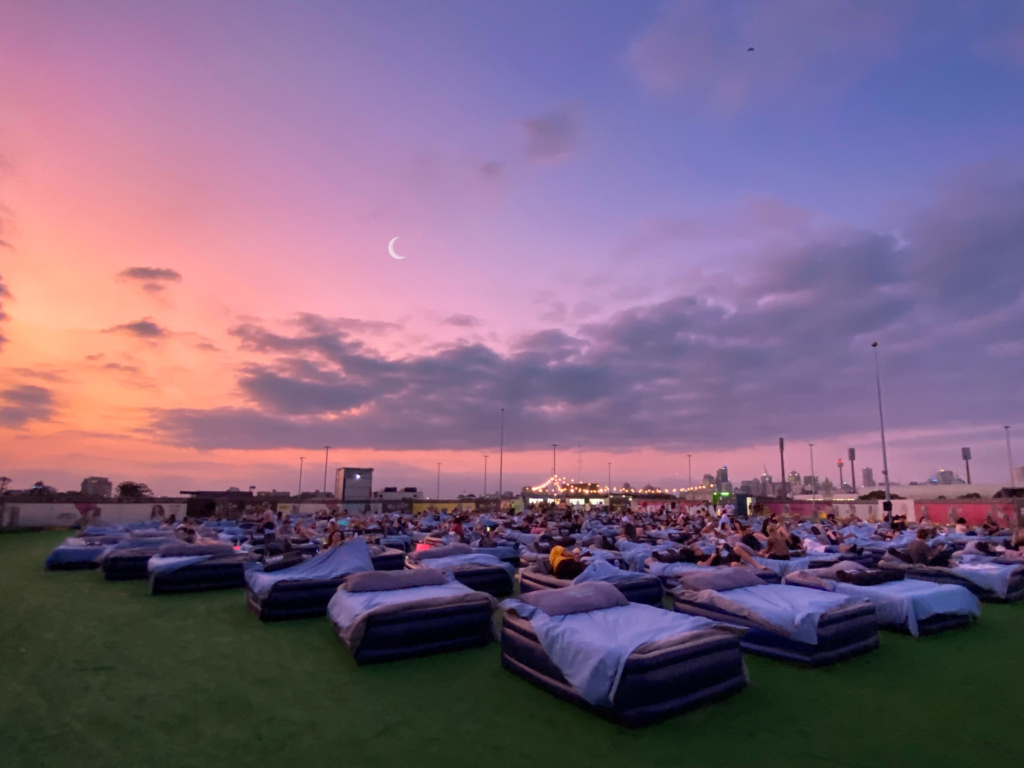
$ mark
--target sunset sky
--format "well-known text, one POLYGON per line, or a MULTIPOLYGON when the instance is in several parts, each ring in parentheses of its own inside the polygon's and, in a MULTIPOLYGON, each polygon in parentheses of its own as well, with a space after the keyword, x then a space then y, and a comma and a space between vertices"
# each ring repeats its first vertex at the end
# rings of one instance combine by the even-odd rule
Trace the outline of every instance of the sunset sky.
POLYGON ((924 480, 942 466, 962 473, 960 446, 974 448, 973 479, 1000 483, 1008 478, 1003 425, 1013 425, 1017 465, 1024 462, 1024 8, 1021 2, 603 2, 375 0, 336 3, 28 2, 0 3, 0 472, 22 488, 40 479, 64 491, 89 474, 147 482, 158 492, 233 486, 297 490, 299 457, 307 457, 306 490, 323 485, 324 445, 332 445, 329 467, 375 466, 375 485, 421 485, 432 495, 440 461, 443 496, 481 491, 484 453, 496 488, 500 409, 505 407, 505 489, 541 481, 551 472, 551 443, 559 443, 559 470, 612 484, 685 485, 689 452, 695 479, 727 463, 733 480, 778 470, 777 437, 788 440, 787 466, 809 474, 807 443, 814 442, 817 473, 838 479, 835 461, 850 445, 882 477, 872 340, 880 344, 892 480, 924 480))

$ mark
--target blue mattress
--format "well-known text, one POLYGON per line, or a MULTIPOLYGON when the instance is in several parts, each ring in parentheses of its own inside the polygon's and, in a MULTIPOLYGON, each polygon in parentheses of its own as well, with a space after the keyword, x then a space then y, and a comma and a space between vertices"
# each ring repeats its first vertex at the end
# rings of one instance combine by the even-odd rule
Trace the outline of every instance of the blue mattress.
POLYGON ((502 666, 548 692, 611 721, 629 727, 638 727, 702 705, 737 692, 748 684, 738 637, 729 633, 706 634, 690 639, 685 635, 647 651, 638 649, 627 658, 613 704, 609 706, 595 706, 583 699, 570 685, 541 645, 528 620, 507 611, 504 616, 501 638, 502 666))
POLYGON ((385 548, 376 554, 371 554, 371 559, 375 570, 401 570, 405 568, 405 563, 406 555, 402 550, 389 548, 385 548))
POLYGON ((877 567, 884 568, 895 567, 902 571, 907 579, 913 579, 924 580, 942 584, 953 584, 963 586, 969 590, 984 602, 1011 603, 1024 599, 1024 572, 1013 575, 1010 580, 1005 596, 1000 594, 956 573, 952 568, 900 564, 895 566, 883 560, 877 567))
POLYGON ((747 618, 704 603, 692 602, 676 594, 673 608, 680 612, 750 628, 740 642, 744 651, 789 662, 797 665, 815 667, 829 665, 875 649, 879 643, 875 608, 869 602, 859 602, 825 611, 817 621, 817 645, 796 640, 782 633, 769 630, 752 624, 747 618))
MULTIPOLYGON (((471 601, 421 607, 412 604, 404 609, 368 616, 361 642, 353 655, 354 661, 360 665, 390 661, 483 646, 494 640, 492 624, 493 603, 491 597, 481 594, 471 601)), ((339 638, 352 651, 341 628, 329 609, 328 614, 339 638)))
POLYGON ((108 547, 98 542, 77 546, 62 544, 50 552, 44 564, 44 570, 78 570, 95 569, 99 567, 99 559, 108 547))
POLYGON ((157 572, 150 572, 148 578, 152 595, 173 593, 202 591, 245 587, 245 564, 254 560, 251 555, 243 554, 216 555, 205 561, 184 566, 171 571, 157 572))
MULTIPOLYGON (((612 583, 629 600, 633 602, 657 606, 661 604, 664 592, 660 579, 651 575, 643 575, 635 574, 638 578, 612 583)), ((573 585, 571 580, 557 578, 553 575, 541 572, 534 565, 520 570, 520 584, 521 592, 526 593, 539 590, 565 588, 573 585)))
MULTIPOLYGON (((505 568, 498 566, 492 566, 476 564, 468 564, 449 569, 455 580, 476 591, 484 592, 496 597, 502 597, 510 595, 514 588, 514 581, 505 568)), ((413 569, 428 567, 420 563, 410 562, 408 568, 413 569)))
POLYGON ((146 579, 148 575, 147 564, 150 559, 166 541, 162 540, 156 542, 148 543, 143 540, 138 542, 131 548, 116 548, 107 552, 100 560, 104 578, 109 581, 134 580, 146 579))
MULTIPOLYGON (((888 605, 891 601, 888 591, 900 588, 887 585, 852 587, 856 594, 863 594, 876 605, 879 626, 888 630, 909 634, 915 634, 911 629, 909 617, 903 614, 908 610, 916 610, 914 595, 908 596, 910 604, 905 606, 906 600, 899 600, 900 595, 892 595, 893 598, 899 601, 900 605, 888 605)), ((916 632, 916 636, 934 635, 948 630, 970 626, 976 618, 966 613, 939 612, 923 617, 915 617, 916 632)), ((786 577, 786 584, 817 590, 828 591, 820 580, 802 572, 797 572, 786 577)), ((939 584, 932 583, 929 588, 937 590, 957 589, 959 585, 939 584)), ((913 584, 926 585, 924 580, 908 580, 913 584)), ((977 606, 976 598, 960 593, 977 606)), ((906 585, 907 581, 896 581, 889 584, 906 585)))

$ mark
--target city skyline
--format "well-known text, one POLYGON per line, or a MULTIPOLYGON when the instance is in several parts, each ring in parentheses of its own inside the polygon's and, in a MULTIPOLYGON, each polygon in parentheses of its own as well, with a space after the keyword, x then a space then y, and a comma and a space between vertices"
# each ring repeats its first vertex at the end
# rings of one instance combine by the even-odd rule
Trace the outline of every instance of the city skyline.
POLYGON ((684 486, 691 453, 694 479, 725 464, 738 479, 779 473, 777 437, 787 438, 786 467, 811 474, 805 443, 815 443, 816 475, 839 481, 835 460, 856 446, 858 468, 882 469, 870 342, 878 340, 892 478, 921 481, 942 468, 961 474, 960 447, 972 446, 975 483, 1010 482, 1003 426, 1009 424, 1023 464, 1024 294, 1024 7, 1010 2, 979 6, 840 2, 815 6, 671 2, 485 5, 389 2, 358 8, 280 8, 211 2, 168 6, 8 6, 0 11, 0 79, 0 474, 71 488, 90 475, 139 480, 166 494, 198 485, 296 488, 301 454, 315 482, 319 446, 332 445, 331 466, 375 467, 375 482, 433 488, 437 462, 455 491, 482 486, 482 452, 491 455, 490 484, 496 484, 501 409, 505 409, 504 475, 508 490, 546 478, 555 442, 587 479, 644 485, 684 486))

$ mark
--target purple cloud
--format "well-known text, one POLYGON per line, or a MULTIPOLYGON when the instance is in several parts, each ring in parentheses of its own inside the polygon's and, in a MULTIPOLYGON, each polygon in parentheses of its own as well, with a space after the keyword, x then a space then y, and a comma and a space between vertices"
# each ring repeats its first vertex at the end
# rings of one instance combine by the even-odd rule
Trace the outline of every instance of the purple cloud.
POLYGON ((132 323, 121 324, 105 330, 106 333, 117 332, 121 332, 130 334, 139 338, 153 340, 164 338, 170 333, 150 318, 146 318, 132 323))
POLYGON ((23 385, 13 387, 0 391, 0 426, 17 429, 22 427, 31 421, 48 421, 56 410, 52 391, 46 388, 33 385, 23 385))
POLYGON ((142 283, 143 290, 152 293, 162 292, 169 283, 182 281, 182 275, 174 269, 146 267, 130 267, 119 273, 119 277, 126 279, 138 281, 142 283))
POLYGON ((293 335, 276 334, 255 322, 233 329, 244 349, 269 355, 272 361, 243 366, 238 382, 250 406, 230 409, 157 411, 153 426, 173 443, 204 448, 272 447, 319 444, 387 449, 479 448, 493 443, 496 413, 503 407, 511 425, 507 446, 523 448, 570 434, 596 448, 653 447, 695 450, 761 444, 800 425, 838 435, 872 428, 875 416, 870 341, 881 341, 893 429, 999 422, 1024 403, 1019 383, 1024 355, 1019 339, 1024 320, 1024 184, 979 171, 973 179, 962 180, 932 207, 910 218, 899 236, 871 231, 826 232, 805 246, 749 266, 744 280, 713 300, 688 294, 622 311, 607 320, 581 325, 571 332, 552 328, 519 338, 503 353, 478 342, 394 360, 323 318, 306 315, 293 335))

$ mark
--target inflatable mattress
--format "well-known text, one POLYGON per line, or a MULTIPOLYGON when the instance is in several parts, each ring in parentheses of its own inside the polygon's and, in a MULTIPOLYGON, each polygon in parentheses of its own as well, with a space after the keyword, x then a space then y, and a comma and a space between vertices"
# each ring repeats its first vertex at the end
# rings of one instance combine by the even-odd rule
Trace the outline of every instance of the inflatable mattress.
MULTIPOLYGON (((655 576, 644 574, 633 574, 635 578, 612 583, 629 601, 651 605, 660 605, 664 594, 661 580, 655 576)), ((559 589, 571 586, 573 581, 556 577, 552 574, 542 572, 537 566, 528 566, 520 571, 520 586, 522 594, 538 590, 559 589)))
POLYGON ((758 583, 757 577, 742 573, 728 574, 687 575, 674 595, 675 611, 749 628, 740 643, 745 651, 805 666, 825 666, 876 649, 879 641, 875 608, 869 601, 844 595, 836 595, 794 586, 758 583))
POLYGON ((786 576, 785 584, 826 591, 835 591, 862 596, 870 601, 875 607, 879 626, 888 630, 919 636, 931 635, 971 625, 980 613, 977 597, 959 585, 934 583, 909 579, 867 586, 838 582, 832 577, 815 576, 813 572, 801 571, 786 576))
POLYGON ((748 684, 738 634, 701 618, 684 617, 653 607, 629 602, 607 582, 591 582, 559 590, 543 590, 524 596, 531 604, 506 600, 501 637, 502 666, 546 691, 609 720, 628 727, 636 727, 685 711, 740 690, 748 684), (611 601, 601 599, 600 591, 612 594, 611 601), (572 605, 582 593, 583 605, 572 605), (541 610, 524 612, 531 605, 541 610), (598 593, 598 602, 589 600, 598 593))
POLYGON ((482 646, 494 640, 491 619, 496 603, 492 597, 445 578, 441 572, 423 569, 417 572, 402 571, 356 574, 346 579, 346 584, 337 590, 328 604, 327 614, 339 638, 349 650, 358 665, 376 663, 482 646), (389 583, 367 582, 367 578, 385 579, 389 583))

